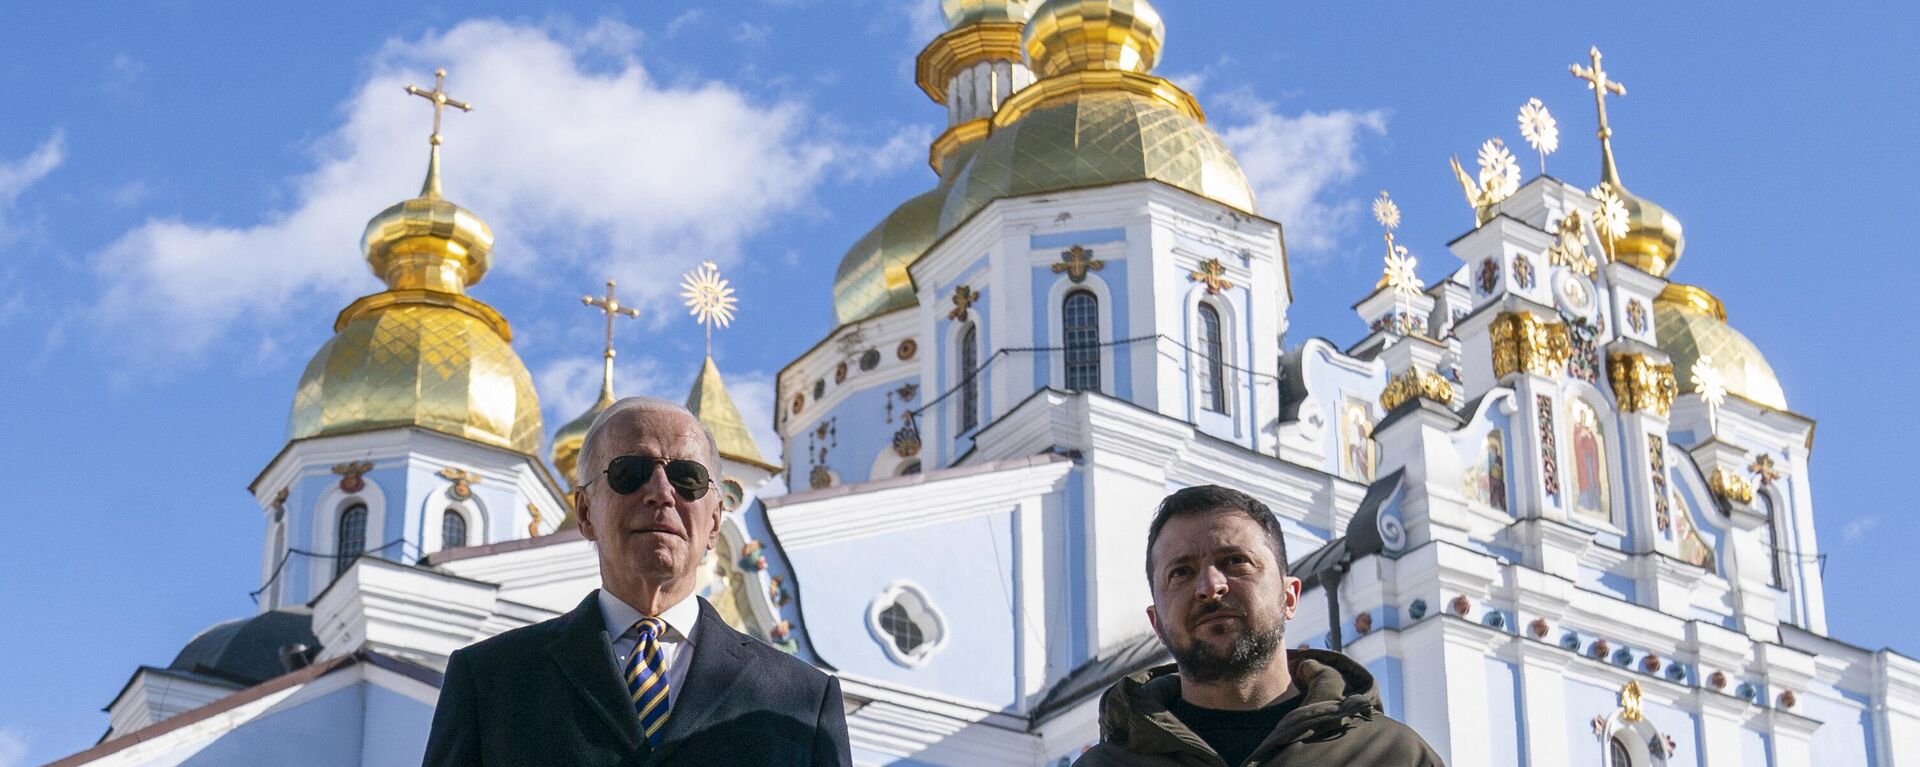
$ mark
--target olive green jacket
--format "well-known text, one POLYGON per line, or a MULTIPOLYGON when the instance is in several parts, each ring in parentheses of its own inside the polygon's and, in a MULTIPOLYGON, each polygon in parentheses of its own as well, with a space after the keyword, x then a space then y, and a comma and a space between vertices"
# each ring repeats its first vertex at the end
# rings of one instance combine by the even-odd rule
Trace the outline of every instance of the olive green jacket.
POLYGON ((1352 765, 1388 767, 1445 767, 1441 759, 1412 729, 1383 715, 1375 682, 1366 668, 1338 653, 1298 649, 1287 654, 1294 682, 1306 698, 1299 708, 1286 715, 1243 765, 1225 765, 1220 756, 1171 713, 1166 704, 1180 693, 1176 666, 1160 666, 1120 680, 1103 697, 1101 722, 1102 741, 1076 760, 1075 767, 1286 767, 1352 765))

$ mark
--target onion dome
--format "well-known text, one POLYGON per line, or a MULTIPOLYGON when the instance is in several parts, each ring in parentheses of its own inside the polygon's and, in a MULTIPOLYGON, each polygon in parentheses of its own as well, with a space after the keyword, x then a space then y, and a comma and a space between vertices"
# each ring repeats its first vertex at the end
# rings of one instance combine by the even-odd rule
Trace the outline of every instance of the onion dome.
POLYGON ((1048 77, 1077 70, 1118 70, 1147 74, 1157 62, 1165 37, 1165 25, 1156 9, 1146 0, 1049 0, 1035 10, 1028 22, 1024 39, 1025 50, 1037 76, 1048 77))
POLYGON ((1694 367, 1703 359, 1708 359, 1712 368, 1718 371, 1729 393, 1775 409, 1787 410, 1784 392, 1771 366, 1754 344, 1727 323, 1723 303, 1699 287, 1672 283, 1655 300, 1655 332, 1659 347, 1670 356, 1675 375, 1686 390, 1694 367))
POLYGON ((1164 23, 1146 0, 1049 0, 1035 11, 1025 30, 1025 50, 1035 70, 1047 77, 1016 94, 995 113, 991 134, 951 179, 935 236, 945 236, 995 199, 1145 180, 1156 180, 1244 211, 1255 211, 1254 193, 1236 159, 1220 137, 1205 125, 1205 115, 1195 100, 1171 82, 1150 74, 1164 39, 1164 23))
POLYGON ((781 468, 766 461, 762 456, 731 397, 712 358, 708 356, 690 391, 685 405, 713 435, 722 459, 755 466, 771 472, 779 472, 781 468))
POLYGON ((597 400, 589 409, 557 430, 553 435, 549 455, 550 459, 568 487, 576 487, 578 482, 577 463, 587 432, 599 414, 616 401, 611 388, 611 359, 603 381, 603 387, 597 400))
POLYGON ((313 356, 298 385, 290 421, 291 440, 400 427, 420 427, 530 455, 537 453, 542 434, 538 401, 530 373, 510 345, 511 331, 507 321, 494 309, 464 293, 486 273, 493 236, 484 220, 441 197, 438 137, 436 133, 422 195, 388 207, 368 223, 361 242, 368 264, 389 289, 356 300, 337 316, 334 336, 313 356))
POLYGON ((1671 213, 1651 200, 1632 194, 1621 183, 1609 148, 1603 160, 1602 183, 1610 186, 1621 198, 1629 217, 1626 234, 1613 242, 1614 260, 1621 261, 1653 275, 1666 277, 1683 254, 1685 241, 1681 222, 1671 213))
POLYGON ((981 23, 1024 23, 1028 17, 1026 0, 941 0, 941 7, 950 30, 981 23))
POLYGON ((840 263, 833 286, 835 316, 838 324, 847 324, 897 309, 915 305, 917 300, 906 268, 934 243, 945 189, 935 189, 913 197, 893 211, 851 247, 840 263))

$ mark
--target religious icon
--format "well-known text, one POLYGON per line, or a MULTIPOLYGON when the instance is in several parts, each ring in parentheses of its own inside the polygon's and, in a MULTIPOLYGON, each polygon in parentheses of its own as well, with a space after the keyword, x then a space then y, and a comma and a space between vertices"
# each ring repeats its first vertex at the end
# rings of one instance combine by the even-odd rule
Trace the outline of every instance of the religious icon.
POLYGON ((1375 469, 1374 445, 1371 439, 1372 420, 1367 405, 1357 400, 1349 400, 1342 411, 1341 440, 1343 474, 1357 481, 1372 481, 1375 469))
POLYGON ((1463 492, 1468 498, 1504 512, 1507 507, 1507 495, 1505 475, 1503 442, 1501 432, 1496 428, 1488 433, 1479 455, 1474 463, 1468 467, 1465 477, 1463 492))
POLYGON ((1604 521, 1610 521, 1611 517, 1608 507, 1608 496, 1604 435, 1593 407, 1581 400, 1573 399, 1570 403, 1573 451, 1573 508, 1578 513, 1604 521))
POLYGON ((1714 570, 1714 551, 1697 529, 1692 522, 1690 511, 1676 488, 1672 494, 1671 507, 1673 511, 1674 526, 1680 541, 1680 555, 1683 560, 1710 571, 1714 570))

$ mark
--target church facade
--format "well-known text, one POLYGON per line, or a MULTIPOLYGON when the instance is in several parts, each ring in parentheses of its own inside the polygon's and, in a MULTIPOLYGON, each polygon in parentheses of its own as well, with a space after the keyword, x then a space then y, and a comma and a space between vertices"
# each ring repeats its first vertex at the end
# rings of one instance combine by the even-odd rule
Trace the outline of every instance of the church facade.
MULTIPOLYGON (((1542 175, 1522 183, 1502 148, 1462 182, 1476 225, 1447 246, 1460 265, 1437 285, 1420 285, 1390 235, 1399 213, 1383 195, 1374 212, 1388 230, 1389 273, 1359 301, 1350 345, 1294 332, 1283 223, 1256 214, 1252 187, 1192 96, 1153 72, 1166 30, 1147 0, 942 0, 949 26, 917 58, 917 82, 949 117, 929 156, 938 181, 890 213, 844 255, 833 288, 834 330, 780 371, 772 456, 754 443, 710 358, 687 401, 720 442, 726 515, 700 591, 735 626, 840 676, 857 765, 1065 765, 1098 738, 1098 697, 1118 677, 1168 660, 1145 619, 1144 539, 1156 502, 1176 488, 1215 482, 1251 492, 1283 518, 1294 573, 1308 585, 1288 645, 1343 650, 1373 672, 1389 715, 1411 724, 1453 765, 1920 765, 1920 660, 1851 645, 1827 632, 1809 465, 1814 421, 1793 411, 1767 362, 1709 290, 1670 278, 1687 245, 1678 218, 1622 183, 1604 111, 1611 85, 1596 52, 1577 72, 1597 96, 1604 164, 1594 189, 1542 175)), ((348 305, 296 388, 288 442, 253 482, 263 530, 259 614, 208 628, 165 667, 139 667, 112 703, 103 740, 62 765, 418 764, 447 655, 467 643, 562 614, 598 583, 595 553, 573 528, 568 499, 586 426, 612 400, 613 294, 602 398, 548 439, 507 319, 468 292, 489 267, 492 231, 441 193, 437 127, 426 187, 368 223, 363 255, 389 288, 348 305)))

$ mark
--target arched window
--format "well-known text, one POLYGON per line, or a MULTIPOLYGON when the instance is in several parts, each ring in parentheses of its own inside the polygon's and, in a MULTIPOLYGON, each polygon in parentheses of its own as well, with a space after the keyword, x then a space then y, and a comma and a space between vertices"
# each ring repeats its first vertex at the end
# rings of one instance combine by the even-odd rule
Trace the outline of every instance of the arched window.
POLYGON ((963 377, 961 405, 961 431, 970 431, 979 425, 979 417, 980 383, 978 379, 979 356, 977 326, 970 323, 961 332, 959 355, 960 361, 958 374, 963 377))
POLYGON ((1066 295, 1062 310, 1062 327, 1065 350, 1065 387, 1071 391, 1100 391, 1101 349, 1099 345, 1098 299, 1091 291, 1076 290, 1066 295))
POLYGON ((1199 307, 1201 331, 1199 340, 1203 359, 1200 379, 1201 389, 1200 394, 1204 408, 1216 412, 1225 413, 1227 409, 1223 329, 1218 309, 1203 302, 1199 307))
POLYGON ((453 509, 448 509, 443 512, 442 529, 442 549, 449 549, 458 548, 467 546, 467 521, 464 515, 453 509))
POLYGON ((1789 577, 1789 564, 1783 541, 1782 528, 1772 498, 1764 493, 1758 493, 1757 497, 1761 510, 1766 515, 1766 524, 1760 529, 1760 534, 1770 560, 1769 576, 1769 585, 1775 588, 1784 589, 1789 577))
POLYGON ((368 509, 365 505, 356 503, 343 512, 338 522, 335 551, 335 575, 337 576, 348 568, 354 559, 365 550, 368 509))
POLYGON ((1618 737, 1609 739, 1609 754, 1608 767, 1636 767, 1626 746, 1618 737))
POLYGON ((920 474, 922 471, 922 463, 917 459, 912 459, 902 463, 896 475, 897 476, 908 476, 920 474))

